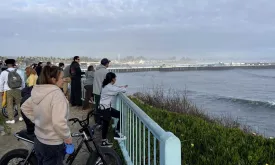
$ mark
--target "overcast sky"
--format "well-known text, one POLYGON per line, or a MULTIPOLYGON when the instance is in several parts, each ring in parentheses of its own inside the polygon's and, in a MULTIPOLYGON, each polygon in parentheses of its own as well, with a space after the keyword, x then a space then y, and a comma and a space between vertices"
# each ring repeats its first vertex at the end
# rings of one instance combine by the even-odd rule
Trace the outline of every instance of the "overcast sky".
POLYGON ((4 55, 15 56, 19 55, 40 56, 68 56, 78 55, 103 57, 104 56, 111 56, 115 57, 119 54, 122 56, 132 55, 136 56, 141 55, 154 57, 159 56, 163 57, 174 56, 182 57, 232 59, 275 59, 275 9, 275 1, 269 0, 1 0, 0 5, 0 55, 4 55))

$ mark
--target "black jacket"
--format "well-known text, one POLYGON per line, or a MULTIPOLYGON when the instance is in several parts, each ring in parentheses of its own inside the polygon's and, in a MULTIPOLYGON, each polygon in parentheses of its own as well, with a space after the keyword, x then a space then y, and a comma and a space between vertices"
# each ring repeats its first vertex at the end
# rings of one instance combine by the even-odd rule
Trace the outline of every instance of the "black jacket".
POLYGON ((35 69, 38 76, 40 76, 40 74, 42 70, 42 66, 37 66, 35 69))
POLYGON ((72 79, 81 79, 83 74, 85 73, 83 71, 82 73, 80 66, 78 62, 73 61, 70 66, 70 74, 72 79))

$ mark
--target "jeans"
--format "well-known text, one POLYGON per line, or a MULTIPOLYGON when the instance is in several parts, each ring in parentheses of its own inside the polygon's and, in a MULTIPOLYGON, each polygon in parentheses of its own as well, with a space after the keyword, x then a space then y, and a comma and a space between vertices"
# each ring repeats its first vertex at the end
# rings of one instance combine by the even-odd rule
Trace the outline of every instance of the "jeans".
POLYGON ((119 131, 120 131, 120 111, 117 110, 113 108, 107 108, 109 109, 102 110, 103 118, 102 134, 102 139, 106 139, 107 137, 107 136, 109 125, 111 118, 112 117, 117 118, 119 119, 117 125, 116 130, 119 131))
POLYGON ((34 148, 36 156, 38 161, 38 165, 63 165, 63 161, 65 156, 65 144, 55 145, 49 145, 41 143, 38 139, 35 138, 34 148))

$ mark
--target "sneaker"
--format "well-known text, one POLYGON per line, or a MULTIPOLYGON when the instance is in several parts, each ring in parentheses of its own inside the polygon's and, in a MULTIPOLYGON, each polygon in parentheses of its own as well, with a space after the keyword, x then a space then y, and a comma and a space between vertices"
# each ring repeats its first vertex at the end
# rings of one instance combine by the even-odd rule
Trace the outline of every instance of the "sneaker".
POLYGON ((126 136, 125 136, 121 133, 117 131, 116 130, 114 137, 115 140, 120 140, 118 141, 122 140, 126 140, 126 136))
POLYGON ((113 145, 113 143, 111 143, 107 140, 109 139, 102 139, 102 143, 101 146, 104 147, 112 147, 113 145))
POLYGON ((23 121, 23 118, 21 117, 19 117, 19 121, 23 121))
POLYGON ((15 120, 8 120, 7 119, 6 124, 14 124, 15 122, 15 120))

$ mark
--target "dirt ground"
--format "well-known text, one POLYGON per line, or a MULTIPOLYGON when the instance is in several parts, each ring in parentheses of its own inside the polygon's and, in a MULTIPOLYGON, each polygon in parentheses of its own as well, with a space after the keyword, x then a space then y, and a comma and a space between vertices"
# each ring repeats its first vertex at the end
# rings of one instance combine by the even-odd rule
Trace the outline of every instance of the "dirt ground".
MULTIPOLYGON (((15 133, 23 129, 25 129, 25 124, 26 123, 17 121, 15 124, 9 125, 9 126, 11 129, 11 134, 7 134, 3 136, 0 135, 0 158, 7 152, 14 149, 22 148, 26 148, 26 146, 21 142, 16 139, 13 135, 15 133)), ((85 146, 83 146, 83 148, 79 153, 74 162, 74 165, 85 165, 88 158, 88 154, 85 146)), ((71 106, 70 113, 70 117, 76 117, 82 119, 86 118, 86 115, 88 111, 83 111, 79 109, 73 108, 71 106)), ((78 132, 78 131, 80 127, 78 123, 73 124, 75 125, 70 125, 71 129, 71 132, 78 132)), ((73 142, 76 147, 77 144, 77 139, 73 139, 73 142)))

